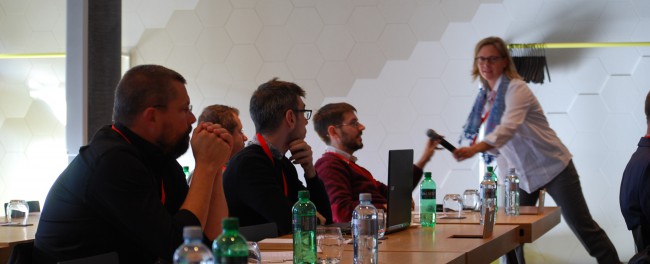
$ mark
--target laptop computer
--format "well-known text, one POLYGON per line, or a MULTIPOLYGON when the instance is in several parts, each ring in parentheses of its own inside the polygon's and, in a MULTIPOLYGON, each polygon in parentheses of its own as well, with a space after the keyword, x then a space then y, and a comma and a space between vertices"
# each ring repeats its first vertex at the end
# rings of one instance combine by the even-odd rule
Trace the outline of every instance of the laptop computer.
MULTIPOLYGON (((413 184, 412 180, 413 176, 413 155, 414 151, 411 149, 405 149, 403 150, 389 150, 388 175, 388 193, 387 197, 388 203, 385 234, 391 233, 408 228, 411 222, 411 207, 413 184)), ((335 223, 327 226, 332 226, 339 227, 344 234, 351 234, 351 222, 335 223)))
POLYGON ((413 161, 414 153, 413 149, 404 149, 402 150, 389 150, 388 179, 388 203, 386 225, 386 234, 406 229, 411 225, 411 213, 413 182, 413 161))

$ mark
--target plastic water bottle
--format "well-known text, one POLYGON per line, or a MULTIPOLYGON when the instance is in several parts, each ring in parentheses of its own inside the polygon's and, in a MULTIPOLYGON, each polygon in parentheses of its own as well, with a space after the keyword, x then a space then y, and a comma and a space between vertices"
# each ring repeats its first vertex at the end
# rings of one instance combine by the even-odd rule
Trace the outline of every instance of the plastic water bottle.
POLYGON ((510 168, 507 176, 506 176, 504 184, 505 188, 505 211, 506 215, 519 215, 519 179, 515 171, 515 168, 510 168))
MULTIPOLYGON (((493 181, 491 177, 493 175, 489 172, 487 172, 484 177, 483 181, 480 184, 480 198, 481 202, 480 221, 480 225, 484 224, 484 219, 486 208, 490 208, 493 212, 496 208, 496 182, 493 181)), ((496 217, 496 213, 492 215, 496 217)))
POLYGON ((298 194, 299 199, 294 205, 292 209, 293 221, 293 264, 301 264, 305 263, 314 264, 317 262, 316 225, 316 207, 309 199, 311 194, 306 190, 301 190, 298 194))
POLYGON ((495 214, 498 210, 498 204, 499 206, 498 196, 500 189, 499 191, 498 177, 495 171, 493 166, 488 166, 487 169, 488 173, 492 174, 490 176, 491 180, 495 183, 495 196, 494 194, 495 202, 495 208, 494 206, 495 214))
POLYGON ((222 225, 223 229, 222 234, 217 237, 213 242, 212 247, 216 264, 246 264, 248 260, 248 247, 246 239, 238 233, 239 223, 238 218, 231 217, 222 219, 222 225))
POLYGON ((182 167, 186 178, 186 182, 187 180, 189 183, 190 177, 190 173, 191 175, 190 171, 189 166, 184 166, 182 167))
POLYGON ((361 193, 359 196, 360 203, 354 210, 352 216, 352 228, 354 252, 354 264, 378 264, 378 254, 377 245, 378 233, 377 210, 371 203, 371 193, 361 193))
POLYGON ((203 237, 201 227, 197 226, 186 226, 183 230, 184 243, 176 250, 173 256, 173 264, 214 264, 215 262, 214 257, 209 248, 202 243, 202 239, 203 237))
POLYGON ((431 172, 424 172, 424 179, 420 185, 420 222, 422 227, 435 227, 436 223, 436 184, 431 177, 431 172))

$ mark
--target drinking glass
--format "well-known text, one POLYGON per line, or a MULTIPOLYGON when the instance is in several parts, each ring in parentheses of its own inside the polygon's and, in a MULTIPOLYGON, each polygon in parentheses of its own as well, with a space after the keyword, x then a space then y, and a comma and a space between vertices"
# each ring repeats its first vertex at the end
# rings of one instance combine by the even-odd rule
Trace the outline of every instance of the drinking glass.
POLYGON ((260 250, 258 244, 255 242, 249 241, 247 242, 248 246, 248 264, 261 264, 262 262, 260 250))
POLYGON ((29 212, 29 208, 27 202, 24 200, 12 200, 7 204, 6 213, 6 220, 9 222, 16 222, 19 224, 26 225, 27 223, 29 212))
POLYGON ((463 196, 463 208, 466 210, 478 211, 480 206, 480 200, 478 190, 474 189, 468 189, 464 191, 463 196))
POLYGON ((462 213, 463 206, 463 202, 461 196, 458 194, 447 194, 444 196, 443 203, 443 210, 445 217, 450 218, 460 218, 462 213))
POLYGON ((318 226, 317 229, 317 244, 320 250, 317 254, 318 258, 318 262, 324 264, 332 264, 339 263, 341 259, 344 243, 343 237, 341 231, 340 227, 332 227, 318 226))
POLYGON ((377 213, 378 229, 378 239, 382 239, 384 236, 386 229, 386 214, 384 210, 385 209, 377 209, 377 213))

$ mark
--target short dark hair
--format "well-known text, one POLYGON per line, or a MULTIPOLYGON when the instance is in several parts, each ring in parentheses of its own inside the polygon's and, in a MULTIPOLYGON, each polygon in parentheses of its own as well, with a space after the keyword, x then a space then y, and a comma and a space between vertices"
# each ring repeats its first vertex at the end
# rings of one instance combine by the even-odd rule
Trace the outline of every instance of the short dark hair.
POLYGON ((330 145, 330 139, 328 136, 328 127, 331 125, 340 125, 343 121, 343 114, 350 112, 356 112, 356 109, 351 105, 342 101, 341 103, 334 103, 328 104, 320 108, 313 117, 314 127, 320 138, 328 145, 330 145))
POLYGON ((238 124, 236 121, 234 116, 239 115, 239 110, 230 106, 215 104, 216 105, 211 105, 204 108, 198 120, 200 124, 200 122, 211 122, 220 125, 231 133, 234 133, 236 128, 238 124))
POLYGON ((122 123, 127 126, 131 126, 136 116, 147 108, 158 105, 163 106, 176 96, 173 84, 175 81, 186 85, 186 80, 182 75, 175 71, 159 65, 140 65, 132 68, 126 72, 117 86, 115 91, 115 95, 113 111, 113 121, 122 123))
POLYGON ((277 129, 281 123, 285 112, 290 109, 295 109, 298 105, 298 97, 305 97, 305 92, 301 87, 294 83, 284 81, 280 81, 275 77, 269 81, 260 85, 253 94, 250 101, 249 111, 257 133, 265 133, 277 129))

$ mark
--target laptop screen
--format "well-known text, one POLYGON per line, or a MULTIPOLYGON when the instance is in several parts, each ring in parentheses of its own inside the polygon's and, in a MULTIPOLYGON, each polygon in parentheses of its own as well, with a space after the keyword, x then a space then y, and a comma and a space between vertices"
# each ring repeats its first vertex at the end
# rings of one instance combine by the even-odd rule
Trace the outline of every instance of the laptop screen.
POLYGON ((388 207, 386 223, 386 232, 389 233, 404 229, 411 225, 411 212, 413 181, 413 159, 414 151, 411 149, 389 151, 388 178, 388 207))

